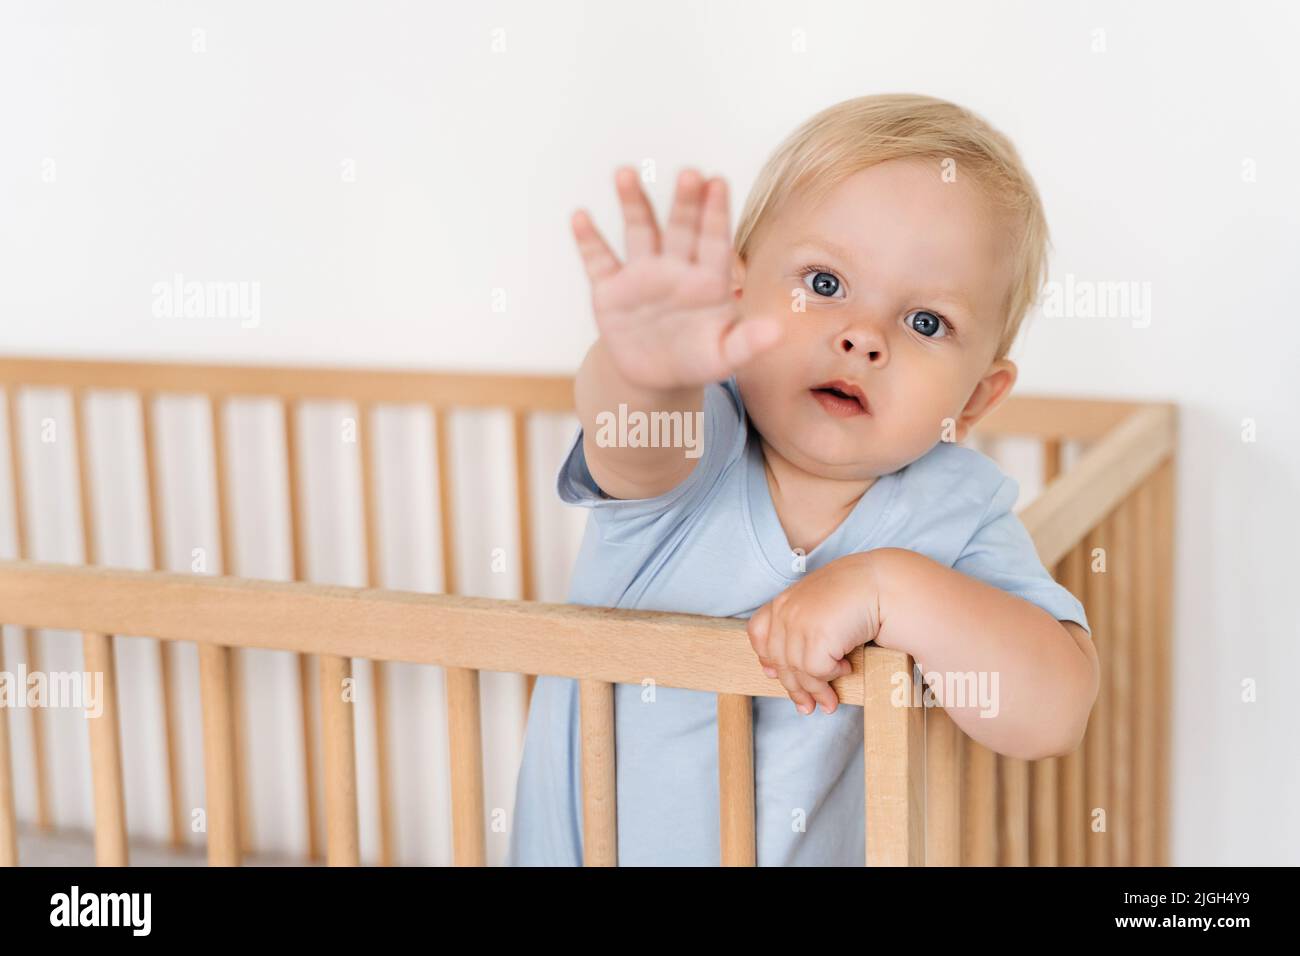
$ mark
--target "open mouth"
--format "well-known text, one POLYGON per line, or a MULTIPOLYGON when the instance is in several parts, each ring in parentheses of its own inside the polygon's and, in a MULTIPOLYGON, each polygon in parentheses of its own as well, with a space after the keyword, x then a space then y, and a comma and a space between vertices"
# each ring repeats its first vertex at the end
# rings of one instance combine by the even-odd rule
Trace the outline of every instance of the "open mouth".
POLYGON ((840 381, 823 384, 810 390, 813 396, 825 410, 838 417, 847 417, 867 413, 868 405, 865 396, 859 387, 840 381))

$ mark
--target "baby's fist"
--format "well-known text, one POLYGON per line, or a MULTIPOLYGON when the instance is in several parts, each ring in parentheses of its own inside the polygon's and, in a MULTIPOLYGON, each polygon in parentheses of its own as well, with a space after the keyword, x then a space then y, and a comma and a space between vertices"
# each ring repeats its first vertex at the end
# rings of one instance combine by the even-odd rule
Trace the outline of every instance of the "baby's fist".
POLYGON ((779 679, 800 712, 808 715, 819 702, 827 714, 834 711, 839 701, 829 682, 852 672, 846 657, 854 648, 874 640, 880 629, 879 597, 870 552, 844 556, 815 571, 755 611, 748 622, 747 633, 767 676, 779 679))

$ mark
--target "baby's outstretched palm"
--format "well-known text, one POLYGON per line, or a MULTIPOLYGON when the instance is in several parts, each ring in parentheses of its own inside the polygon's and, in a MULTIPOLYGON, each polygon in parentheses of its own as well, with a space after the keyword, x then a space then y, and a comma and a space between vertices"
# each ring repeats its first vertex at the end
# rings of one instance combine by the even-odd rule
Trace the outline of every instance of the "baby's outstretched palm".
POLYGON ((633 385, 666 389, 697 386, 721 380, 780 337, 780 326, 770 318, 741 321, 740 311, 731 290, 733 252, 730 234, 726 185, 719 177, 706 183, 690 169, 680 175, 672 211, 662 236, 634 170, 622 167, 615 176, 625 222, 627 261, 621 265, 584 211, 573 216, 572 228, 592 285, 593 308, 600 334, 619 372, 633 385))

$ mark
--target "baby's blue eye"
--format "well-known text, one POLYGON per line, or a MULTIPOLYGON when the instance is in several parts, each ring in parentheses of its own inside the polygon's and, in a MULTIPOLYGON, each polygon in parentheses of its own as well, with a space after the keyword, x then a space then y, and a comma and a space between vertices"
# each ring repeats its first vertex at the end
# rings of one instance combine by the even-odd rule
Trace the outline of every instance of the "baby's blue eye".
POLYGON ((833 297, 840 287, 839 279, 831 273, 824 271, 808 272, 804 277, 806 282, 810 274, 812 278, 811 289, 819 295, 826 297, 833 297))
POLYGON ((904 320, 915 317, 916 322, 910 326, 922 336, 941 338, 947 334, 944 325, 944 321, 938 316, 931 312, 924 310, 918 310, 908 314, 904 320))

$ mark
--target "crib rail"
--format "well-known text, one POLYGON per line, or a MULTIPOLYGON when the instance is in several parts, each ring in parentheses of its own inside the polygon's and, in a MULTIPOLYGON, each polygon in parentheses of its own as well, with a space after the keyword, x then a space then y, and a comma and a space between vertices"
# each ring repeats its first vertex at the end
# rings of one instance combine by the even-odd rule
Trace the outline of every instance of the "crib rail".
MULTIPOLYGON (((717 692, 730 715, 736 702, 785 692, 761 673, 741 621, 675 614, 257 580, 0 561, 0 614, 13 623, 94 633, 96 653, 86 666, 103 671, 107 700, 117 693, 104 633, 117 633, 197 642, 204 653, 218 656, 203 685, 204 741, 228 772, 233 752, 225 653, 232 646, 317 653, 334 665, 321 671, 321 696, 326 745, 329 863, 357 864, 355 748, 343 687, 353 658, 434 665, 471 672, 519 670, 581 679, 584 771, 588 863, 614 862, 613 684, 639 683, 650 673, 663 686, 717 692)), ((880 866, 921 860, 918 787, 920 762, 919 715, 890 705, 890 694, 912 679, 912 659, 899 652, 872 647, 853 652, 853 673, 832 682, 843 704, 863 706, 867 753, 869 859, 880 866)), ((752 732, 739 733, 735 715, 719 718, 727 862, 753 862, 752 732)), ((472 761, 452 761, 458 862, 482 862, 482 770, 472 761)), ((119 765, 95 761, 96 839, 108 859, 125 859, 119 765)), ((209 848, 215 862, 228 862, 236 847, 235 796, 219 792, 208 813, 209 848)), ((476 720, 450 729, 475 754, 482 748, 476 720)), ((112 709, 91 721, 96 737, 118 735, 112 709)), ((11 786, 0 769, 0 790, 11 786)))
MULTIPOLYGON (((717 692, 723 863, 755 862, 751 697, 775 694, 754 661, 741 622, 535 603, 530 502, 525 486, 530 414, 572 411, 572 380, 565 377, 0 358, 0 385, 5 388, 18 561, 0 563, 0 620, 24 628, 28 666, 38 668, 32 627, 66 627, 82 631, 87 666, 105 674, 105 714, 90 723, 97 861, 108 865, 128 862, 111 634, 155 636, 158 642, 174 844, 183 839, 168 653, 177 639, 199 643, 210 863, 237 864, 252 842, 236 654, 246 646, 298 651, 310 856, 323 856, 313 781, 326 780, 324 819, 329 862, 358 863, 353 716, 337 692, 356 658, 373 659, 381 864, 395 859, 385 741, 383 661, 408 660, 446 667, 456 863, 484 863, 479 670, 568 675, 582 681, 584 815, 588 863, 615 863, 613 684, 654 673, 661 684, 717 692), (426 405, 434 414, 439 514, 453 513, 446 422, 454 407, 504 408, 513 414, 522 602, 458 598, 451 522, 443 519, 444 596, 307 585, 296 416, 304 401, 348 400, 358 406, 366 581, 380 586, 370 417, 381 404, 426 405), (224 577, 32 564, 29 558, 20 448, 20 395, 26 387, 64 387, 72 392, 85 562, 94 566, 98 554, 82 405, 90 391, 124 388, 139 398, 155 570, 165 567, 153 403, 160 394, 206 395, 210 409, 224 577), (239 580, 228 501, 225 403, 242 396, 276 399, 283 409, 294 583, 239 580), (314 764, 307 655, 319 655, 321 769, 314 764)), ((835 683, 842 702, 863 706, 869 864, 1146 864, 1166 863, 1175 411, 1170 404, 1015 396, 979 425, 980 437, 1032 436, 1042 441, 1045 491, 1020 512, 1043 561, 1086 605, 1103 668, 1101 692, 1082 745, 1067 757, 1028 762, 995 755, 963 734, 941 709, 891 707, 887 701, 897 679, 913 680, 911 659, 873 647, 853 655, 854 673, 835 683), (1069 469, 1060 468, 1068 443, 1083 450, 1069 469)), ((16 862, 17 849, 7 721, 0 711, 0 864, 16 862)), ((37 827, 51 826, 45 747, 38 710, 31 721, 37 827)))

